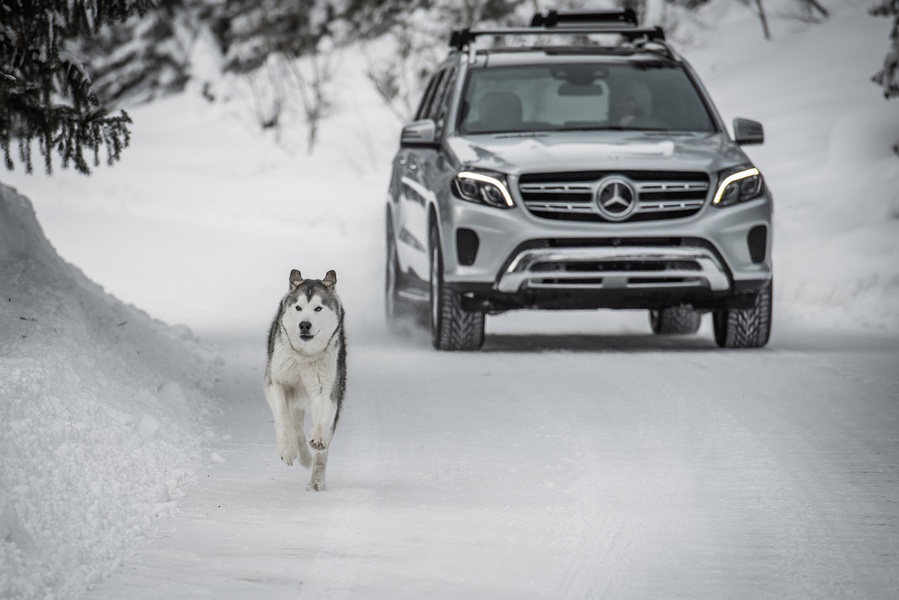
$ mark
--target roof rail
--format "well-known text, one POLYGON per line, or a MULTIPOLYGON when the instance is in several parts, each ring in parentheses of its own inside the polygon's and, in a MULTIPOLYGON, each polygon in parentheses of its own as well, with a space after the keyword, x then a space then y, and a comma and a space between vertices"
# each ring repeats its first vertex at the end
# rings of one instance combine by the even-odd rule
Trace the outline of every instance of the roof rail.
POLYGON ((535 13, 529 27, 556 27, 561 23, 568 27, 591 26, 599 24, 622 24, 636 27, 638 23, 636 12, 631 7, 623 10, 582 11, 560 12, 552 9, 545 14, 535 13))
POLYGON ((490 30, 462 29, 453 31, 450 38, 449 46, 457 50, 461 50, 472 43, 478 36, 561 35, 608 34, 622 35, 631 42, 642 40, 664 42, 665 38, 664 31, 659 27, 643 27, 608 25, 592 23, 587 25, 572 27, 551 27, 509 28, 490 30))

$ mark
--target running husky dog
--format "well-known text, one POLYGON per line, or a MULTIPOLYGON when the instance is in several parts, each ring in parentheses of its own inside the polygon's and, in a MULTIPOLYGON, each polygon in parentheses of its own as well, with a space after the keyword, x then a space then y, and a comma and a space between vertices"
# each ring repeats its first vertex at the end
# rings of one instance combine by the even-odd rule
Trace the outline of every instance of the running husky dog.
POLYGON ((282 460, 290 467, 298 456, 303 467, 313 466, 308 490, 320 491, 326 489, 325 474, 329 445, 337 424, 345 391, 346 375, 346 349, 344 331, 344 310, 336 292, 336 272, 330 269, 323 280, 303 279, 299 270, 293 269, 289 277, 289 290, 281 301, 277 314, 271 325, 268 338, 268 358, 264 382, 265 396, 274 417, 276 440, 282 460), (308 446, 304 431, 305 413, 311 412, 311 427, 308 446))

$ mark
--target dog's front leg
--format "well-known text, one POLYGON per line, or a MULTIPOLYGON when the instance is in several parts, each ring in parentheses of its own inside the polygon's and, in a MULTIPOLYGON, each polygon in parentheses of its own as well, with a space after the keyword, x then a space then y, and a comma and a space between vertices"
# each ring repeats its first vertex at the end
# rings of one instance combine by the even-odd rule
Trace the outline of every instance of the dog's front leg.
POLYGON ((330 394, 322 394, 313 404, 312 416, 313 418, 309 441, 309 445, 316 450, 326 450, 330 442, 334 429, 334 422, 337 412, 337 403, 330 399, 330 394))
POLYGON ((315 451, 314 455, 311 478, 307 488, 308 491, 323 491, 326 489, 325 474, 328 456, 328 449, 315 451))
POLYGON ((322 394, 313 404, 312 410, 313 424, 310 434, 309 445, 316 450, 313 459, 311 480, 307 486, 307 490, 314 491, 322 491, 326 489, 325 474, 328 456, 328 448, 334 429, 334 422, 337 411, 337 404, 330 399, 330 394, 322 394))
POLYGON ((276 439, 281 458, 290 467, 296 459, 299 450, 295 427, 292 421, 287 399, 282 387, 276 383, 270 383, 265 386, 265 395, 274 419, 276 439))
POLYGON ((305 468, 309 468, 312 463, 312 453, 307 443, 304 430, 305 410, 293 409, 291 413, 295 429, 298 444, 300 464, 305 468))

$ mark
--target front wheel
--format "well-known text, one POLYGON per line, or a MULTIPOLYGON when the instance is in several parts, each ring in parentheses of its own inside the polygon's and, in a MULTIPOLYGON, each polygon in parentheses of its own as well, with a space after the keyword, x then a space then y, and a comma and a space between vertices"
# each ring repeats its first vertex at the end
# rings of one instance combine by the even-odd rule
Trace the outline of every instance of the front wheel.
POLYGON ((752 307, 743 309, 727 308, 715 310, 713 314, 713 322, 715 339, 718 346, 724 348, 756 348, 765 346, 769 341, 773 308, 772 298, 773 294, 772 285, 770 284, 758 292, 752 307))
POLYGON ((432 226, 429 237, 430 269, 430 323, 431 339, 433 347, 440 350, 478 350, 484 343, 485 313, 477 311, 467 311, 463 309, 461 294, 456 293, 446 287, 443 281, 443 260, 439 237, 436 226, 432 226))

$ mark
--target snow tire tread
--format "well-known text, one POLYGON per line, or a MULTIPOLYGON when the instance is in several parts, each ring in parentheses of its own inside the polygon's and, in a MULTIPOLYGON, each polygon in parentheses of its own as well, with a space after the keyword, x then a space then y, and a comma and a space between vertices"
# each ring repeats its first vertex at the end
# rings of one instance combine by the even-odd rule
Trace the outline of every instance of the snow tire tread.
POLYGON ((460 295, 443 287, 440 308, 441 312, 439 338, 439 350, 478 350, 483 345, 485 316, 483 312, 470 312, 463 309, 460 295))
POLYGON ((701 324, 701 313, 686 305, 680 305, 651 311, 651 323, 654 333, 664 335, 675 335, 692 334, 697 332, 701 324))
MULTIPOLYGON (((436 349, 445 350, 471 351, 480 349, 484 341, 485 313, 477 311, 468 311, 463 308, 461 295, 445 287, 442 280, 443 261, 440 251, 439 238, 436 228, 432 228, 430 236, 432 278, 437 277, 437 307, 438 316, 437 323, 431 323, 432 344, 436 349)), ((432 280, 432 294, 434 294, 435 286, 432 280)))
POLYGON ((723 309, 717 312, 714 319, 715 338, 718 345, 725 348, 756 348, 765 346, 769 342, 772 314, 772 289, 770 285, 758 293, 753 307, 746 309, 723 309))

